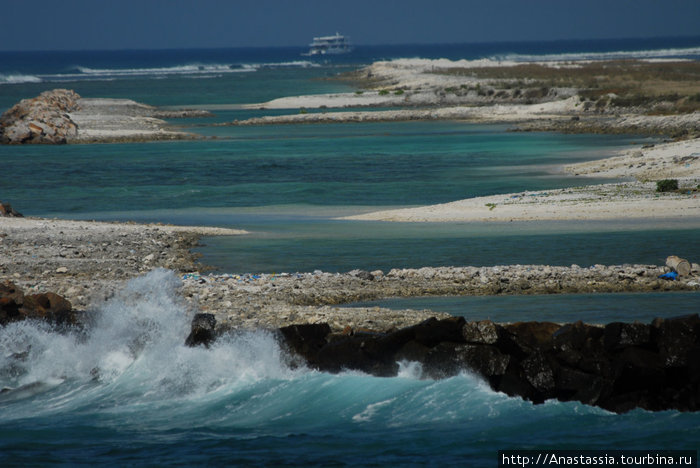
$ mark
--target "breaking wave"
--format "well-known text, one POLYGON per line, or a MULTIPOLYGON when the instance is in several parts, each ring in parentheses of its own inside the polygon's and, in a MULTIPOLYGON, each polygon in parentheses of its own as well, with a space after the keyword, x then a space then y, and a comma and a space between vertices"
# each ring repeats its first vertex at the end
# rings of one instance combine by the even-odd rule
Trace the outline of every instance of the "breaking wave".
POLYGON ((639 411, 620 416, 576 403, 548 402, 540 406, 491 391, 483 381, 467 372, 445 380, 420 379, 421 369, 414 363, 401 363, 398 377, 379 378, 352 371, 334 375, 288 365, 288 357, 270 331, 237 332, 207 348, 183 346, 192 315, 179 296, 180 280, 173 272, 160 269, 133 280, 122 290, 95 308, 88 332, 57 333, 45 325, 19 321, 0 330, 0 463, 133 464, 134 460, 183 464, 323 465, 330 460, 342 460, 348 464, 400 465, 409 463, 443 465, 471 462, 473 466, 492 466, 499 448, 540 444, 583 447, 641 445, 673 446, 679 432, 692 442, 700 435, 697 415, 672 412, 655 414, 639 411))
POLYGON ((66 72, 62 73, 32 75, 14 74, 0 74, 0 84, 79 81, 101 81, 134 78, 148 78, 157 79, 172 76, 178 76, 190 78, 207 78, 218 77, 226 74, 245 73, 253 73, 262 69, 271 68, 302 68, 317 67, 321 65, 308 61, 300 60, 298 61, 290 61, 259 63, 205 64, 196 63, 162 67, 107 68, 102 68, 83 66, 76 66, 66 72))
POLYGON ((39 83, 43 81, 40 77, 32 75, 16 74, 0 74, 0 84, 10 84, 33 83, 39 83))

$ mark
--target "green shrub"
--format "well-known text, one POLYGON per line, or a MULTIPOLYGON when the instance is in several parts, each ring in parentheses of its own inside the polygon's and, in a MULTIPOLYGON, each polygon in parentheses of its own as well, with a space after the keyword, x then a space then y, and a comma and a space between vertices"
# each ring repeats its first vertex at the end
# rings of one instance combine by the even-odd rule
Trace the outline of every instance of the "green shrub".
POLYGON ((393 94, 398 95, 402 95, 404 94, 404 90, 400 89, 397 90, 393 92, 395 93, 393 94))
POLYGON ((389 93, 389 91, 385 89, 383 89, 378 92, 378 94, 381 96, 388 95, 389 93))
POLYGON ((365 92, 360 90, 359 90, 354 92, 356 93, 354 94, 359 95, 361 95, 365 92))
POLYGON ((678 190, 678 179, 665 179, 657 181, 657 185, 656 192, 666 192, 678 190))

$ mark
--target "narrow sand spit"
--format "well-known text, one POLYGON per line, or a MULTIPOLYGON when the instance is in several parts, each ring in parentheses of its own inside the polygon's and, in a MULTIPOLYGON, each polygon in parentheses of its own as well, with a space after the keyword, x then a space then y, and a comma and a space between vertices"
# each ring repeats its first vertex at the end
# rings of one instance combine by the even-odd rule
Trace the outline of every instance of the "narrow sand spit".
MULTIPOLYGON (((367 111, 346 111, 267 116, 232 122, 231 125, 259 125, 315 123, 354 122, 428 120, 465 120, 475 122, 511 123, 524 121, 541 120, 569 119, 578 102, 578 98, 572 97, 563 100, 533 104, 497 104, 486 107, 474 107, 458 106, 431 108, 367 111)), ((307 107, 314 101, 317 107, 323 101, 331 107, 350 106, 350 103, 358 103, 355 96, 327 95, 325 96, 302 96, 286 99, 287 105, 294 107, 307 107)))
POLYGON ((589 174, 619 178, 637 178, 639 181, 532 192, 513 193, 466 199, 449 203, 420 207, 382 211, 347 217, 342 219, 414 222, 459 222, 562 220, 593 220, 647 218, 700 218, 700 139, 696 139, 625 151, 623 155, 607 159, 567 166, 565 170, 577 174, 589 174), (677 192, 657 193, 655 182, 642 182, 641 180, 658 180, 669 177, 678 177, 681 190, 677 192))
POLYGON ((652 145, 623 151, 621 155, 615 157, 565 166, 565 171, 577 175, 589 175, 599 177, 624 178, 634 177, 638 180, 658 180, 666 178, 685 178, 700 177, 700 138, 657 145, 652 145))
POLYGON ((524 192, 473 198, 438 205, 382 211, 352 216, 342 219, 408 222, 465 222, 565 220, 592 220, 650 218, 678 218, 693 217, 700 218, 700 199, 697 194, 685 195, 654 194, 655 184, 645 183, 621 183, 534 192, 524 192))

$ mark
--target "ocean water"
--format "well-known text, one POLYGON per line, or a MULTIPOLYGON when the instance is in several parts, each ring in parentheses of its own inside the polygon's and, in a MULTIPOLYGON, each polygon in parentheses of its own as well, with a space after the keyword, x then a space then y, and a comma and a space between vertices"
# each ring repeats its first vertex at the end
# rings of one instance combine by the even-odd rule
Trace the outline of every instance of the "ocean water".
MULTIPOLYGON (((120 97, 163 106, 189 106, 213 109, 216 117, 172 122, 215 140, 68 146, 0 147, 0 199, 27 215, 228 226, 248 229, 250 236, 203 239, 202 260, 220 272, 340 271, 438 265, 662 263, 668 254, 700 259, 699 225, 680 221, 645 223, 630 221, 577 223, 403 224, 340 221, 333 218, 383 208, 421 205, 505 192, 538 191, 599 181, 565 176, 556 170, 562 163, 605 157, 624 147, 656 141, 635 135, 601 136, 509 132, 507 125, 477 125, 458 122, 411 122, 269 127, 212 127, 215 123, 262 114, 240 106, 287 95, 356 90, 353 84, 332 77, 375 60, 400 57, 501 58, 516 60, 647 57, 700 57, 700 37, 627 41, 421 46, 361 47, 353 54, 319 62, 300 56, 300 49, 257 49, 95 52, 0 53, 0 110, 47 89, 66 86, 87 97, 120 97)), ((576 403, 547 402, 538 406, 493 392, 471 373, 440 381, 422 379, 414 364, 403 363, 398 378, 377 378, 355 373, 328 374, 288 366, 288 358, 268 331, 235 334, 208 350, 183 347, 191 314, 177 298, 178 278, 160 269, 132 282, 124 293, 93 309, 95 324, 89 333, 56 334, 36 323, 14 324, 0 331, 0 398, 0 465, 95 464, 114 465, 211 464, 252 465, 495 466, 498 450, 524 448, 618 449, 645 448, 698 449, 699 415, 636 410, 620 416, 576 403)), ((532 320, 581 317, 601 321, 619 318, 640 319, 694 309, 698 295, 638 295, 417 299, 396 307, 430 307, 472 317, 532 320)))
POLYGON ((667 318, 696 313, 700 308, 700 292, 671 292, 669 293, 589 293, 581 294, 486 296, 446 296, 390 298, 346 304, 351 307, 384 307, 392 309, 411 309, 420 310, 427 309, 464 317, 468 321, 491 320, 495 322, 514 322, 531 320, 534 315, 540 321, 548 321, 558 323, 571 323, 581 320, 587 323, 604 325, 613 322, 636 322, 649 323, 656 317, 667 318))
POLYGON ((620 416, 577 403, 548 402, 539 406, 491 391, 483 381, 468 373, 444 380, 423 380, 414 364, 403 362, 397 378, 379 378, 351 372, 332 375, 303 368, 292 368, 271 334, 263 331, 242 333, 220 341, 210 349, 184 347, 182 339, 188 328, 188 315, 175 294, 179 279, 171 272, 158 270, 136 280, 94 312, 96 321, 90 333, 59 335, 40 325, 24 322, 8 326, 0 336, 0 377, 3 387, 15 389, 0 393, 0 462, 5 466, 60 464, 122 465, 203 464, 307 466, 349 465, 394 466, 496 466, 498 450, 521 448, 619 449, 648 448, 696 449, 700 431, 697 415, 672 412, 650 413, 639 409, 620 416), (19 352, 24 356, 18 360, 11 356, 19 352))

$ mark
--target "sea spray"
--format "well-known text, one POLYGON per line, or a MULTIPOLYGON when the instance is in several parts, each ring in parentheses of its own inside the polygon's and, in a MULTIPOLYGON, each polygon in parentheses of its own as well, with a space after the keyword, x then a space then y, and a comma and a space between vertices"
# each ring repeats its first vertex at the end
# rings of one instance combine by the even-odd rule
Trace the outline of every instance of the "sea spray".
MULTIPOLYGON (((9 370, 2 375, 2 385, 11 389, 37 384, 34 405, 26 405, 33 415, 77 410, 112 415, 118 414, 122 426, 165 428, 185 427, 200 422, 231 427, 293 427, 300 423, 316 425, 370 422, 379 414, 392 426, 443 418, 451 413, 433 412, 444 403, 436 403, 433 387, 453 386, 452 379, 441 382, 420 379, 420 366, 414 363, 402 363, 400 376, 394 379, 381 379, 352 371, 335 376, 302 368, 290 369, 288 359, 274 335, 266 331, 240 332, 223 337, 209 348, 184 346, 184 341, 192 315, 179 296, 180 280, 172 271, 158 269, 128 283, 125 288, 93 310, 91 324, 85 332, 57 333, 42 323, 24 322, 7 327, 0 336, 1 368, 9 370), (48 388, 52 388, 51 394, 41 394, 48 388)), ((490 399, 494 394, 477 377, 466 375, 459 377, 461 399, 490 399)), ((20 411, 17 417, 28 417, 28 413, 20 411)), ((455 404, 450 397, 448 406, 455 404)))
MULTIPOLYGON (((184 398, 218 398, 268 379, 286 379, 292 375, 276 339, 271 333, 263 331, 239 333, 222 339, 209 349, 185 347, 184 343, 192 313, 188 311, 178 292, 181 282, 172 271, 157 269, 148 274, 130 281, 125 288, 90 312, 91 322, 87 330, 59 333, 44 323, 27 321, 11 324, 0 333, 0 386, 5 388, 5 398, 20 390, 15 396, 31 396, 65 382, 64 390, 72 395, 76 389, 97 399, 77 399, 72 402, 83 407, 96 404, 104 408, 111 405, 126 413, 146 403, 160 406, 169 401, 178 406, 184 398), (31 393, 25 391, 29 385, 35 390, 31 393)), ((48 409, 39 407, 39 413, 48 409)))
POLYGON ((210 347, 188 348, 184 343, 193 311, 189 311, 179 296, 180 281, 173 272, 158 269, 133 281, 107 301, 94 308, 92 325, 84 332, 58 333, 45 324, 33 322, 14 323, 0 331, 0 386, 17 389, 0 394, 0 465, 41 462, 134 464, 156 459, 161 463, 290 464, 294 465, 325 464, 339 459, 349 464, 465 464, 467 459, 474 466, 492 466, 498 449, 518 447, 637 448, 660 446, 688 449, 700 435, 697 415, 673 412, 649 413, 638 410, 620 416, 578 403, 548 402, 538 405, 491 391, 480 378, 467 372, 444 380, 422 379, 420 365, 403 361, 398 377, 382 378, 355 372, 329 374, 305 368, 291 368, 273 333, 253 330, 224 336, 210 347), (679 429, 686 437, 677 438, 679 429))

